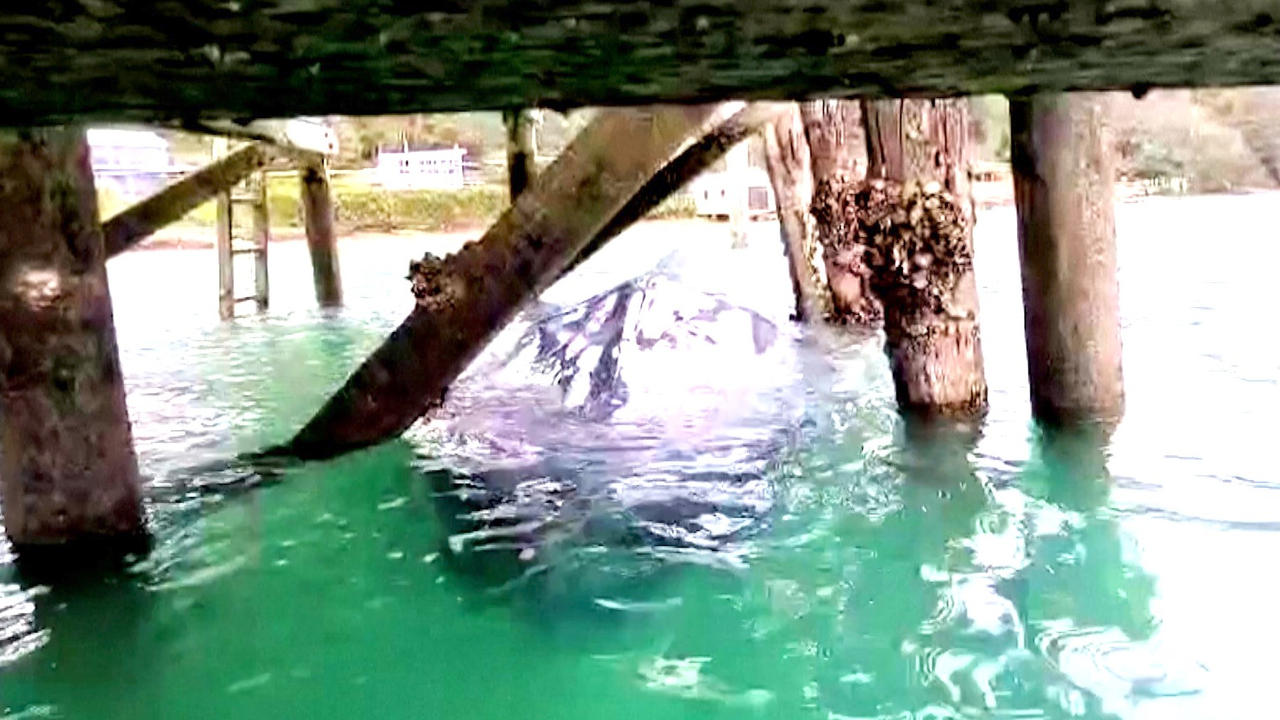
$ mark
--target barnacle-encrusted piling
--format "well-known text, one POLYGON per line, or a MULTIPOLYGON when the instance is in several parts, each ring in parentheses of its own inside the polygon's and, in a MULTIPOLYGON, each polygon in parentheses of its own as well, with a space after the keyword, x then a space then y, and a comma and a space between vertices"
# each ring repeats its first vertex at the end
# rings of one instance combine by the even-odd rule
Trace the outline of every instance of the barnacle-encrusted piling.
POLYGON ((465 284, 459 277, 450 273, 443 259, 430 253, 425 253, 422 259, 410 262, 408 278, 411 284, 411 292, 418 307, 428 311, 440 312, 454 307, 462 298, 465 292, 465 284))
POLYGON ((507 155, 509 194, 512 203, 524 191, 537 175, 537 151, 536 128, 538 124, 538 111, 529 109, 509 110, 502 114, 507 133, 507 155))
MULTIPOLYGON (((863 179, 865 171, 865 142, 859 105, 856 100, 825 99, 806 102, 800 105, 806 138, 810 153, 815 202, 824 202, 843 189, 856 186, 863 179)), ((834 216, 829 212, 814 213, 816 238, 822 249, 823 267, 830 293, 829 319, 864 329, 876 328, 882 318, 882 310, 869 285, 869 273, 863 258, 863 248, 855 244, 839 227, 828 224, 827 219, 834 216)))
POLYGON ((842 246, 861 248, 871 289, 883 304, 886 344, 899 402, 904 410, 926 414, 969 415, 983 411, 986 400, 972 264, 971 223, 961 201, 934 182, 871 180, 855 186, 822 186, 814 208, 831 227, 839 228, 842 246))
POLYGON ((839 182, 818 182, 812 210, 819 223, 830 229, 837 253, 861 253, 871 290, 883 305, 886 346, 900 409, 912 415, 973 417, 985 411, 987 396, 979 331, 977 290, 972 268, 972 201, 969 194, 967 113, 962 99, 864 101, 862 107, 868 154, 868 180, 855 186, 839 182))

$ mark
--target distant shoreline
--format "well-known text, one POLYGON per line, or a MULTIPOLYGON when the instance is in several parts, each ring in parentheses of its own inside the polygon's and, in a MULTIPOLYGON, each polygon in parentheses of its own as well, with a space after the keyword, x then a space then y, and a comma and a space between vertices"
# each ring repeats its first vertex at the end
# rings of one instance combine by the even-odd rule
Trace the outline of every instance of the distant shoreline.
MULTIPOLYGON (((445 230, 429 230, 406 227, 387 230, 369 228, 338 231, 337 235, 340 242, 354 241, 435 238, 463 242, 479 238, 490 225, 484 223, 478 223, 445 230)), ((193 225, 177 225, 167 227, 134 247, 132 251, 183 250, 214 250, 216 241, 213 228, 193 225)), ((305 242, 305 233, 302 227, 272 228, 271 244, 305 242)), ((721 221, 699 218, 657 218, 640 220, 635 224, 668 223, 716 223, 721 221)))
MULTIPOLYGON (((339 241, 358 241, 371 239, 420 238, 427 236, 464 241, 477 238, 490 226, 485 221, 443 230, 430 230, 407 227, 388 229, 364 228, 338 231, 339 241)), ((195 225, 174 225, 163 229, 137 246, 134 250, 212 250, 215 246, 214 228, 195 225)), ((1115 200, 1126 204, 1154 198, 1190 198, 1220 196, 1241 196, 1279 192, 1273 188, 1251 187, 1211 193, 1143 193, 1137 183, 1116 183, 1115 200)), ((974 183, 974 198, 978 208, 987 209, 1013 207, 1014 201, 1011 185, 1004 193, 993 187, 998 183, 974 183)), ((272 243, 305 242, 305 233, 302 227, 287 226, 272 229, 272 243)), ((724 221, 707 218, 696 217, 692 218, 658 218, 641 220, 636 224, 663 223, 720 223, 724 221)))
MULTIPOLYGON (((138 244, 133 250, 149 251, 160 250, 215 250, 214 229, 196 226, 179 226, 165 229, 138 244)), ((411 228, 387 230, 360 229, 338 233, 338 241, 378 238, 437 236, 479 236, 485 228, 484 224, 453 230, 418 230, 411 228)), ((296 227, 272 229, 271 244, 302 242, 306 240, 304 229, 296 227)))

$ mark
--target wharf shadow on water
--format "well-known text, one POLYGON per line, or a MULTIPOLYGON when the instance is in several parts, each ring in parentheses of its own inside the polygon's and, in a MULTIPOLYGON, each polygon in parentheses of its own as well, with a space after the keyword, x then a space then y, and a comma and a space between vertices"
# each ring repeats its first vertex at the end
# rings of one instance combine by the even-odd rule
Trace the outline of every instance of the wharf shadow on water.
MULTIPOLYGON (((935 707, 982 714, 1054 709, 1048 716, 1122 717, 1135 702, 1195 692, 1195 672, 1174 671, 1143 642, 1152 632, 1152 581, 1127 556, 1117 520, 1108 517, 1105 449, 1086 436, 1039 433, 1031 459, 1016 477, 987 479, 971 463, 975 433, 934 428, 926 435, 902 432, 876 452, 889 475, 830 476, 832 495, 816 496, 834 454, 806 457, 820 438, 788 451, 759 476, 716 472, 647 480, 662 493, 630 503, 607 490, 619 479, 606 467, 550 463, 476 471, 445 467, 407 441, 344 462, 349 468, 374 464, 401 477, 405 504, 395 498, 341 517, 335 531, 376 534, 390 507, 410 514, 420 525, 400 525, 395 545, 443 558, 447 586, 468 599, 456 612, 475 613, 480 606, 508 607, 549 644, 606 654, 679 697, 716 697, 758 703, 789 716, 814 703, 838 714, 935 707), (692 519, 718 515, 750 520, 715 537, 688 532, 692 519), (663 673, 692 672, 684 659, 709 657, 701 671, 720 684, 685 687, 663 673), (864 482, 893 497, 878 509, 850 499, 864 482), (746 490, 757 482, 768 488, 763 499, 746 490), (795 651, 811 645, 817 652, 802 662, 795 651), (759 657, 793 659, 764 664, 759 657)), ((29 588, 4 617, 25 617, 26 631, 11 625, 5 636, 48 647, 62 677, 90 678, 101 667, 74 647, 78 639, 99 636, 131 655, 151 658, 168 641, 196 650, 213 629, 196 631, 203 603, 271 602, 257 612, 284 611, 279 597, 202 592, 249 572, 262 575, 279 551, 270 547, 270 532, 237 547, 256 548, 249 554, 213 552, 210 566, 192 566, 190 549, 217 540, 195 529, 210 509, 251 511, 256 498, 237 484, 224 501, 177 503, 165 513, 160 552, 131 572, 48 588, 29 588)), ((343 479, 343 460, 325 480, 341 506, 368 503, 369 494, 343 479)), ((311 467, 276 469, 275 481, 316 482, 311 467)), ((255 483, 262 492, 276 492, 277 485, 255 483)))
MULTIPOLYGON (((971 712, 1030 712, 1047 707, 1064 716, 1125 717, 1138 703, 1198 693, 1204 669, 1146 645, 1155 627, 1150 605, 1155 583, 1127 553, 1117 520, 1107 512, 1106 437, 1091 429, 1036 431, 1033 456, 1019 476, 992 483, 978 474, 970 458, 979 438, 976 427, 939 424, 902 431, 884 455, 894 472, 895 509, 885 513, 839 506, 847 515, 825 519, 780 497, 748 532, 690 550, 724 555, 721 563, 682 563, 659 551, 681 546, 678 531, 654 532, 644 517, 599 508, 607 500, 579 496, 570 473, 546 467, 473 474, 440 469, 428 474, 441 522, 449 529, 451 568, 497 601, 523 603, 535 611, 529 621, 546 626, 566 617, 579 626, 595 604, 595 626, 607 626, 611 610, 670 611, 687 617, 700 601, 682 593, 681 575, 691 573, 739 600, 730 612, 718 607, 720 637, 710 639, 720 659, 772 647, 785 656, 799 643, 821 648, 809 681, 829 707, 851 712, 941 702, 971 712), (811 533, 791 527, 797 517, 827 527, 832 545, 814 547, 794 540, 811 533), (879 667, 873 678, 848 669, 879 667), (754 626, 751 637, 732 637, 754 626), (774 529, 772 517, 789 516, 774 529)), ((687 503, 664 506, 658 519, 672 527, 708 511, 690 493, 687 503)), ((770 486, 789 483, 777 468, 766 477, 770 486)), ((734 485, 750 480, 736 476, 712 479, 734 485)))

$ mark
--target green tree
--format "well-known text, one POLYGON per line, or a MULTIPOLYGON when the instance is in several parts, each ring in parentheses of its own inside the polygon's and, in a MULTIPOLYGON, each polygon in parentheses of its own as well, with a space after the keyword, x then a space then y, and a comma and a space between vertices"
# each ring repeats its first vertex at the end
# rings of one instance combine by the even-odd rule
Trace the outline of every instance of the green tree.
POLYGON ((975 146, 976 160, 990 162, 1009 162, 1011 154, 1011 139, 1008 101, 1003 96, 997 95, 970 96, 970 134, 975 146))

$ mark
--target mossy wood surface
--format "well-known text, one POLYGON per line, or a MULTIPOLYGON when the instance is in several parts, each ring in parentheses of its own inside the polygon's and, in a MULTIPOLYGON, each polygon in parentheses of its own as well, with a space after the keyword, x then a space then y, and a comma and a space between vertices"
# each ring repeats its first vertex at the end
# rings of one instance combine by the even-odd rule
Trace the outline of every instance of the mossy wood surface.
POLYGON ((829 96, 973 93, 1166 85, 1269 83, 1280 81, 1280 3, 1275 0, 679 0, 664 2, 601 0, 398 2, 371 0, 80 0, 76 2, 9 2, 0 13, 0 123, 32 127, 84 116, 117 120, 280 117, 559 106, 829 96))

